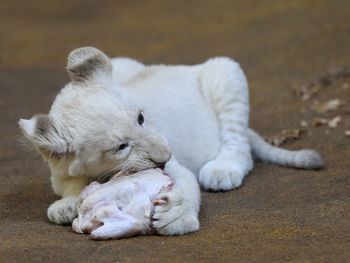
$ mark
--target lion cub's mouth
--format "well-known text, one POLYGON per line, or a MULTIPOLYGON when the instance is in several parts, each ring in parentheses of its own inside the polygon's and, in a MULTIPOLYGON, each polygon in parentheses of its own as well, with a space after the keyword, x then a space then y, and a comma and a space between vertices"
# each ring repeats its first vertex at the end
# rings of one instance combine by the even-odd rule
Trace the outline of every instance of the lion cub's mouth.
POLYGON ((167 163, 157 163, 156 165, 156 169, 157 168, 161 170, 164 171, 166 164, 167 163))
POLYGON ((155 169, 165 175, 168 175, 165 171, 166 162, 158 163, 154 162, 154 166, 148 167, 146 167, 142 169, 135 169, 121 170, 117 171, 115 170, 109 171, 98 176, 95 180, 100 183, 105 183, 109 181, 113 178, 115 178, 121 176, 125 176, 152 169, 155 169))

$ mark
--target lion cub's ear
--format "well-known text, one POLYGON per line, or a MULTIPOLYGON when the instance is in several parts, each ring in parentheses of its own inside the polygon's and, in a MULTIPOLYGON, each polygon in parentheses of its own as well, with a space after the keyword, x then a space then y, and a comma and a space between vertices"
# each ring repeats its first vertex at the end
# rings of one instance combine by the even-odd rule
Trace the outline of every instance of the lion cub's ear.
POLYGON ((41 153, 43 157, 47 159, 51 157, 59 158, 64 155, 68 153, 68 143, 59 132, 58 128, 53 121, 48 115, 38 114, 28 120, 20 119, 18 123, 25 137, 31 141, 36 149, 41 153))
POLYGON ((112 66, 109 57, 102 52, 98 49, 93 47, 84 47, 73 50, 69 55, 66 68, 72 81, 78 82, 82 82, 89 81, 100 75, 106 76, 110 76, 112 72, 112 66))

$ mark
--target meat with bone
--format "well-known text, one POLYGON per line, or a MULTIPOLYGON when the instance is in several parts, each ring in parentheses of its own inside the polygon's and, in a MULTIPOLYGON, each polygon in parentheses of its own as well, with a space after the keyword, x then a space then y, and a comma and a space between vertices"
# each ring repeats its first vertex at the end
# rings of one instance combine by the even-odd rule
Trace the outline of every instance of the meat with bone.
POLYGON ((78 204, 78 218, 74 219, 72 227, 74 232, 79 233, 89 233, 92 239, 108 239, 126 237, 137 235, 151 234, 152 212, 155 203, 160 203, 164 201, 156 199, 159 194, 170 190, 174 182, 172 178, 159 169, 150 169, 130 175, 119 176, 112 178, 109 182, 101 184, 97 182, 93 182, 82 191, 78 204))

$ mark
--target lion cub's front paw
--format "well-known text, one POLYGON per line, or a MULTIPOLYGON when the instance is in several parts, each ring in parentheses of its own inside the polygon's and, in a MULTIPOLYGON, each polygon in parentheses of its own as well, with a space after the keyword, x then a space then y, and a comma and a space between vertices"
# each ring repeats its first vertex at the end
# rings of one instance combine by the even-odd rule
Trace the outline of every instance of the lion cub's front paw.
POLYGON ((75 196, 69 196, 56 201, 52 204, 50 206, 48 209, 47 214, 50 221, 57 224, 63 225, 72 223, 72 222, 77 216, 77 210, 76 205, 77 197, 75 196))
POLYGON ((200 170, 199 175, 199 182, 202 187, 207 190, 219 191, 222 190, 230 190, 239 187, 242 183, 243 179, 245 175, 243 171, 239 167, 239 166, 231 161, 227 161, 215 159, 215 160, 209 162, 200 170))
POLYGON ((197 231, 199 228, 199 222, 196 215, 190 212, 189 205, 185 203, 181 193, 174 191, 160 195, 157 199, 153 201, 155 205, 152 225, 155 228, 156 232, 162 235, 182 235, 188 233, 197 231))

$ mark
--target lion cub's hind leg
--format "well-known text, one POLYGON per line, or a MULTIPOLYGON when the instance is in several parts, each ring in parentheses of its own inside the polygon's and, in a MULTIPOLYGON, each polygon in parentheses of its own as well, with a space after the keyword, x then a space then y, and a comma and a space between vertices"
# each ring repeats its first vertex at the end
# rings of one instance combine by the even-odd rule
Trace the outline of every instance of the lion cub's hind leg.
POLYGON ((240 186, 244 178, 253 167, 250 145, 247 136, 249 112, 249 102, 248 87, 246 78, 239 64, 228 58, 215 58, 209 60, 203 64, 199 72, 200 87, 204 98, 213 109, 217 116, 220 130, 221 142, 221 148, 217 157, 213 160, 206 163, 199 173, 199 182, 204 189, 217 191, 222 190, 229 190, 240 186))

